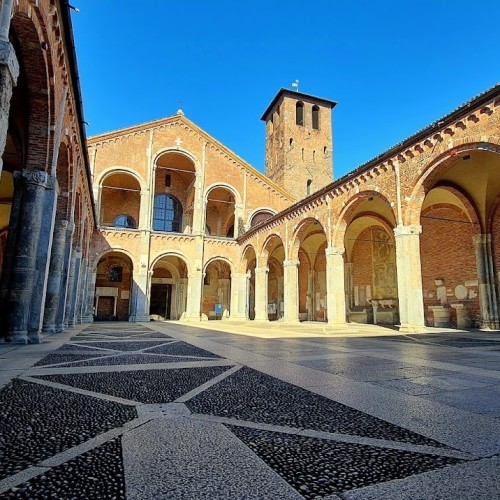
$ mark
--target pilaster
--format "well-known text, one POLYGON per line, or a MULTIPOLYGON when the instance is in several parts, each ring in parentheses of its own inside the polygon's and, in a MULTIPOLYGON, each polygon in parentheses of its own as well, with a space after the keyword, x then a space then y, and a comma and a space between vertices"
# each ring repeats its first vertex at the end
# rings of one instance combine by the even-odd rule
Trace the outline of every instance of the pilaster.
POLYGON ((131 312, 129 318, 129 322, 150 322, 149 311, 148 286, 149 279, 148 271, 140 271, 133 276, 131 312))
POLYGON ((201 270, 196 269, 195 271, 190 274, 188 278, 187 297, 186 314, 185 319, 188 321, 201 321, 201 299, 203 279, 203 274, 201 270))
POLYGON ((248 319, 247 310, 248 281, 249 279, 247 273, 232 273, 231 278, 231 293, 230 320, 243 320, 248 319))
POLYGON ((418 225, 399 225, 394 229, 396 249, 396 259, 400 323, 400 331, 409 333, 426 331, 425 324, 422 283, 421 270, 420 247, 420 235, 422 228, 418 225))

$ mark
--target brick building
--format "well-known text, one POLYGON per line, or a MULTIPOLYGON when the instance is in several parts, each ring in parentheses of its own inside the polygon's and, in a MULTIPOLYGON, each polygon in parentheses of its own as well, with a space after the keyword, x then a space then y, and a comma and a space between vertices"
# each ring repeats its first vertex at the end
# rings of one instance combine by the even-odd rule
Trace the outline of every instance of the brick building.
POLYGON ((500 248, 500 164, 499 119, 500 85, 492 88, 343 177, 333 180, 332 101, 281 88, 265 111, 266 177, 184 116, 181 110, 171 117, 96 136, 86 141, 68 3, 52 0, 0 0, 0 151, 2 159, 0 221, 0 310, 3 337, 14 342, 39 342, 44 333, 57 332, 78 322, 105 319, 148 321, 152 319, 189 320, 323 321, 333 325, 349 322, 398 324, 402 331, 421 331, 426 325, 499 328, 500 248))

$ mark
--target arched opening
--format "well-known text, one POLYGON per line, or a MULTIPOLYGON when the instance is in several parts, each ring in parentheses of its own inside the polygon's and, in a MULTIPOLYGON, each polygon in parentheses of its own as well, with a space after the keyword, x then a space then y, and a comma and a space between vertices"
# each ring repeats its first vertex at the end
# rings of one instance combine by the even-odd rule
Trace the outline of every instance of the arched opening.
POLYGON ((166 255, 156 261, 153 267, 153 272, 151 280, 150 309, 150 318, 156 320, 178 320, 185 314, 186 310, 187 296, 188 274, 187 266, 185 262, 182 258, 175 255, 166 255))
POLYGON ((315 104, 312 108, 312 129, 317 130, 319 130, 319 107, 316 105, 315 104))
POLYGON ((498 268, 495 261, 498 244, 498 236, 495 232, 495 225, 490 222, 495 219, 497 197, 500 190, 500 155, 488 149, 488 144, 465 146, 463 151, 457 151, 431 170, 422 184, 425 196, 420 213, 422 232, 420 239, 420 249, 425 320, 426 324, 441 327, 456 327, 460 329, 473 327, 496 328, 500 327, 498 285, 498 268))
POLYGON ((257 263, 255 251, 253 247, 248 247, 243 255, 243 259, 245 264, 244 268, 247 276, 247 284, 246 307, 246 316, 251 320, 255 320, 255 271, 257 263))
POLYGON ((210 320, 220 320, 227 319, 230 314, 231 280, 231 267, 227 262, 221 259, 215 259, 208 264, 205 270, 203 289, 202 310, 202 318, 210 320))
POLYGON ((280 238, 276 236, 270 238, 267 242, 264 248, 264 254, 267 254, 267 265, 268 269, 267 282, 267 318, 271 321, 275 321, 283 318, 284 314, 284 270, 283 266, 285 258, 285 250, 282 242, 280 238))
POLYGON ((182 228, 183 212, 182 205, 178 199, 174 196, 169 194, 162 193, 155 195, 153 209, 153 231, 172 232, 182 232, 182 228))
POLYGON ((303 126, 304 124, 304 104, 300 101, 299 100, 296 104, 296 125, 303 126))
POLYGON ((160 155, 156 161, 155 178, 155 194, 153 214, 153 229, 158 231, 192 233, 196 172, 195 163, 185 154, 169 151, 160 155))
POLYGON ((210 229, 210 236, 233 238, 235 233, 234 229, 235 225, 235 198, 233 192, 227 188, 218 186, 211 190, 207 195, 206 212, 206 224, 210 229))
POLYGON ((114 172, 104 178, 101 184, 100 203, 100 223, 102 226, 115 227, 126 229, 135 229, 140 216, 140 210, 141 190, 139 182, 134 176, 121 170, 120 172, 114 172))
POLYGON ((253 227, 261 223, 275 215, 274 213, 268 210, 259 210, 253 214, 250 223, 250 227, 253 227))
POLYGON ((311 193, 311 191, 312 179, 308 179, 306 185, 306 194, 308 197, 311 193))
POLYGON ((313 218, 303 223, 295 238, 294 248, 298 248, 298 289, 299 321, 327 321, 326 278, 326 262, 325 251, 327 244, 326 236, 322 225, 313 218))
POLYGON ((399 310, 396 263, 396 249, 393 229, 396 223, 393 211, 388 201, 375 193, 361 193, 359 198, 355 200, 345 217, 347 228, 344 235, 345 259, 345 285, 347 317, 350 322, 363 323, 398 324, 399 319, 399 310))
POLYGON ((128 321, 130 312, 130 302, 133 279, 133 265, 131 259, 124 253, 117 251, 113 251, 103 256, 99 261, 97 266, 96 279, 94 318, 99 321, 108 320, 128 321))

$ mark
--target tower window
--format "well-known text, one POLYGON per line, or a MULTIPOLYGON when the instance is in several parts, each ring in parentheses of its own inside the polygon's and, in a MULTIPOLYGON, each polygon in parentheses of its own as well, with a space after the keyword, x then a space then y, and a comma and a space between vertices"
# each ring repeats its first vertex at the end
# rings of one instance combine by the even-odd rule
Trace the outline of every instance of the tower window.
POLYGON ((290 138, 289 143, 291 147, 293 144, 293 138, 290 138))
POLYGON ((306 190, 306 194, 308 197, 311 193, 311 190, 312 180, 310 179, 307 180, 306 190))
POLYGON ((301 153, 301 157, 303 161, 304 159, 304 148, 302 148, 301 153))
POLYGON ((316 130, 320 129, 319 128, 319 107, 315 105, 315 106, 312 107, 312 128, 316 130))
POLYGON ((304 104, 300 101, 296 103, 296 125, 304 126, 304 104))
POLYGON ((313 162, 315 162, 316 151, 314 149, 312 155, 313 162))
POLYGON ((171 175, 169 174, 168 173, 165 177, 165 187, 167 187, 167 188, 171 187, 171 175))

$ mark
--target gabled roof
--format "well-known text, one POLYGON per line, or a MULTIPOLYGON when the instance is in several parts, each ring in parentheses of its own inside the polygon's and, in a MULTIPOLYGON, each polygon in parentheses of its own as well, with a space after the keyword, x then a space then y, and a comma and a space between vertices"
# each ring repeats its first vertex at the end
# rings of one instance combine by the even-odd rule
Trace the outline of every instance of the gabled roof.
POLYGON ((260 120, 266 121, 268 115, 271 110, 275 105, 278 100, 283 96, 291 97, 295 99, 302 100, 313 101, 320 104, 330 107, 332 110, 337 104, 337 102, 307 94, 296 91, 288 90, 290 89, 281 88, 269 105, 262 116, 260 120))
POLYGON ((204 137, 210 142, 241 164, 244 168, 267 184, 284 197, 292 201, 296 200, 293 196, 256 169, 240 157, 235 153, 183 115, 179 113, 169 117, 163 118, 124 128, 99 134, 88 138, 88 144, 91 145, 97 142, 118 137, 136 132, 144 131, 176 121, 180 121, 204 137))

